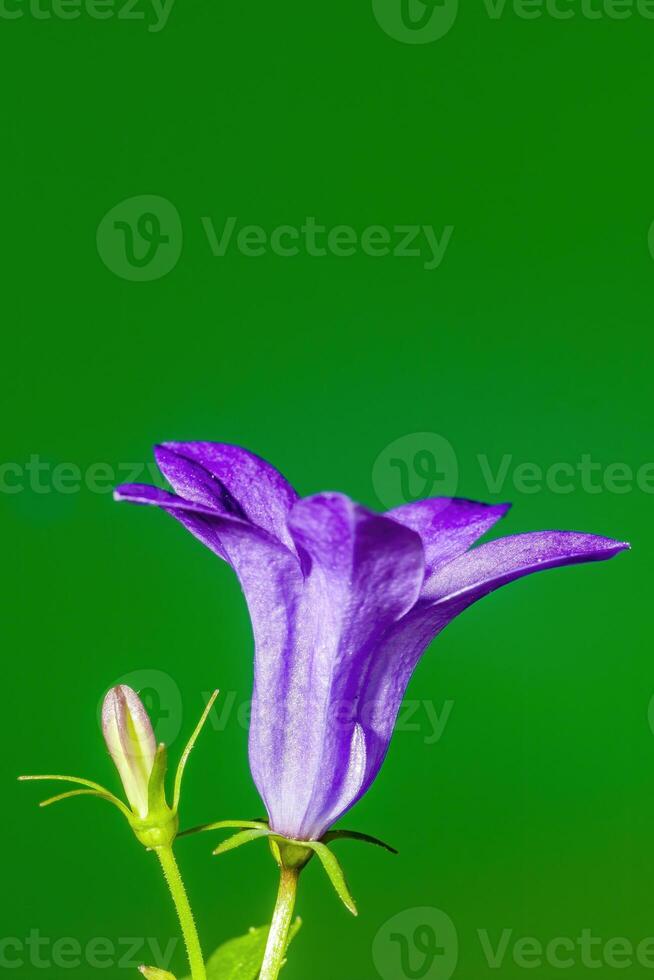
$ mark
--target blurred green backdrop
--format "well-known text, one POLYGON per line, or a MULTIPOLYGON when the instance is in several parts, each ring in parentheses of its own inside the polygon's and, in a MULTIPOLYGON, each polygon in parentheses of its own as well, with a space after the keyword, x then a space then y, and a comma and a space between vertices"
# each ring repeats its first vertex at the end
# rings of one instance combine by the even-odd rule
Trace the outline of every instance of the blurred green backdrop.
MULTIPOLYGON (((109 979, 135 974, 129 962, 154 959, 141 945, 130 959, 125 937, 153 938, 165 947, 178 930, 158 869, 114 812, 95 801, 74 801, 41 813, 39 788, 14 783, 20 772, 68 771, 118 786, 96 723, 105 688, 137 670, 176 756, 214 685, 224 693, 187 771, 184 823, 260 812, 247 767, 247 711, 253 649, 247 613, 232 573, 165 515, 113 504, 107 487, 149 463, 155 440, 204 438, 240 443, 271 459, 303 493, 339 488, 373 508, 402 492, 389 456, 405 458, 414 493, 456 489, 460 495, 516 504, 500 533, 560 526, 631 539, 634 551, 608 564, 567 569, 519 582, 471 609, 435 642, 410 685, 411 705, 378 782, 345 823, 402 845, 399 859, 344 843, 339 850, 362 914, 357 922, 345 913, 317 868, 307 870, 297 909, 306 922, 284 973, 288 980, 470 978, 498 975, 486 953, 504 940, 503 980, 525 975, 524 936, 555 945, 532 972, 559 977, 563 958, 570 974, 651 976, 654 944, 628 956, 618 936, 636 946, 654 933, 652 913, 654 742, 648 714, 654 679, 648 628, 652 583, 652 312, 654 265, 647 238, 654 215, 651 126, 654 23, 639 9, 570 4, 572 19, 471 3, 433 43, 404 43, 397 4, 177 2, 164 24, 152 7, 31 7, 7 0, 2 12, 4 322, 2 480, 3 768, 4 832, 1 968, 17 977, 97 975, 89 953, 66 967, 58 939, 109 940, 100 973, 109 979), (309 216, 328 228, 381 229, 397 245, 396 225, 427 226, 448 246, 434 269, 423 233, 409 256, 367 254, 358 236, 353 255, 313 254, 300 233, 299 255, 234 239, 243 225, 302 228, 309 216), (434 479, 415 472, 418 453, 438 444, 446 454, 434 479), (432 920, 446 953, 422 957, 415 944, 432 920), (207 230, 219 237, 230 216, 237 226, 225 255, 213 255, 207 230), (589 956, 577 942, 585 929, 602 940, 589 956), (406 935, 409 970, 390 932, 406 935), (130 227, 142 233, 128 262, 130 227)), ((210 839, 195 838, 178 847, 206 947, 268 920, 277 884, 264 844, 212 860, 210 839)), ((181 945, 171 967, 185 973, 181 945)))

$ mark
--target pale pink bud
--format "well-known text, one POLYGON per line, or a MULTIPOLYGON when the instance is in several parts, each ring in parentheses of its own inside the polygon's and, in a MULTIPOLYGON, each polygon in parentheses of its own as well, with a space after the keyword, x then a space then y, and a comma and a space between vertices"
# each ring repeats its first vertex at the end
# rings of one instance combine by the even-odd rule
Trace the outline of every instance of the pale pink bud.
POLYGON ((102 724, 105 741, 120 775, 126 795, 132 809, 144 820, 148 815, 148 786, 156 752, 156 741, 150 720, 144 707, 136 692, 126 685, 120 685, 111 689, 105 697, 102 712, 102 724))

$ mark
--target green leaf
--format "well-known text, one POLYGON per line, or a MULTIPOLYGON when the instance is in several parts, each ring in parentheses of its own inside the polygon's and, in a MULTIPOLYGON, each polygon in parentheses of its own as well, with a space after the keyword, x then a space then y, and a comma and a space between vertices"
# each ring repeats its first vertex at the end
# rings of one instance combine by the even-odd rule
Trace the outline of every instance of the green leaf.
MULTIPOLYGON (((221 946, 212 954, 207 962, 207 980, 257 980, 260 972, 270 926, 251 928, 247 934, 230 940, 221 946)), ((299 916, 292 925, 289 934, 289 945, 298 933, 302 923, 299 916)), ((192 980, 189 976, 183 980, 192 980)))

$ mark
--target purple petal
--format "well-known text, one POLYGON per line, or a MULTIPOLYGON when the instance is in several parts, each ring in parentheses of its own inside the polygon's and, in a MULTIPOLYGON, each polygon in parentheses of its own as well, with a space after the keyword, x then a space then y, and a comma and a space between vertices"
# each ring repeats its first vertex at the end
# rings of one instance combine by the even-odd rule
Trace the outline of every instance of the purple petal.
MULTIPOLYGON (((239 568, 246 566, 250 555, 264 549, 262 560, 272 560, 270 556, 277 555, 284 561, 291 560, 296 572, 300 567, 296 555, 264 530, 252 524, 246 518, 225 512, 221 514, 216 508, 203 503, 190 501, 155 487, 137 484, 124 484, 114 490, 114 499, 120 502, 125 501, 140 504, 158 506, 179 521, 210 549, 233 566, 240 578, 239 568)), ((260 577, 265 578, 265 569, 260 569, 260 577)))
POLYGON ((546 531, 518 535, 495 540, 470 551, 442 567, 432 578, 430 584, 431 598, 423 597, 413 610, 389 630, 372 663, 365 687, 365 696, 361 701, 360 717, 368 748, 367 772, 359 795, 363 794, 373 781, 385 756, 399 709, 411 676, 430 642, 458 615, 477 600, 503 585, 531 573, 564 565, 609 559, 628 548, 627 544, 603 537, 573 532, 546 531))
POLYGON ((425 594, 431 600, 463 601, 467 605, 510 581, 535 572, 560 566, 608 559, 628 548, 628 544, 599 536, 575 532, 557 531, 541 531, 501 538, 482 545, 442 567, 431 580, 425 594))
POLYGON ((390 511, 385 515, 413 529, 420 535, 425 552, 426 575, 425 588, 434 572, 444 564, 468 550, 477 540, 494 526, 510 510, 511 504, 490 505, 460 498, 431 498, 404 505, 390 511))
POLYGON ((376 777, 387 753, 400 707, 405 696, 409 682, 422 656, 431 642, 455 616, 456 612, 425 604, 421 601, 398 623, 393 626, 382 639, 365 680, 364 693, 358 706, 358 720, 363 730, 367 749, 366 772, 357 795, 350 803, 350 807, 366 792, 376 777))
POLYGON ((290 637, 283 660, 270 655, 257 636, 256 676, 250 739, 250 757, 254 778, 266 802, 274 829, 291 837, 319 838, 332 821, 333 811, 346 808, 358 791, 366 770, 366 745, 355 717, 355 708, 362 689, 362 681, 380 635, 411 608, 419 595, 424 573, 424 558, 419 536, 395 522, 368 511, 339 494, 324 494, 298 501, 289 516, 289 526, 299 551, 307 558, 308 576, 294 611, 295 635, 290 637))
POLYGON ((175 495, 169 492, 153 486, 140 484, 123 484, 114 489, 114 499, 119 502, 129 502, 144 505, 158 506, 167 510, 179 510, 212 516, 216 513, 215 507, 189 501, 175 495))
POLYGON ((204 506, 220 513, 227 513, 248 520, 238 501, 233 497, 226 486, 201 464, 164 446, 155 446, 154 453, 159 468, 177 494, 183 499, 204 506))
POLYGON ((377 633, 384 622, 397 620, 414 605, 418 597, 424 576, 424 553, 419 536, 383 516, 366 509, 339 493, 324 493, 300 500, 290 513, 288 525, 297 547, 306 552, 311 562, 312 581, 319 581, 323 598, 327 595, 338 611, 344 643, 351 646, 351 632, 355 630, 357 646, 362 644, 362 633, 377 633))
POLYGON ((169 442, 155 448, 155 456, 160 469, 173 488, 180 496, 244 518, 267 531, 288 546, 292 545, 286 522, 288 514, 298 497, 296 492, 279 472, 263 459, 239 447, 226 444, 203 442, 169 442))
POLYGON ((230 561, 220 541, 220 528, 215 519, 219 515, 216 507, 200 503, 194 503, 158 488, 147 485, 133 484, 124 484, 114 489, 114 499, 119 502, 124 501, 144 505, 158 506, 180 522, 196 537, 225 561, 230 561))

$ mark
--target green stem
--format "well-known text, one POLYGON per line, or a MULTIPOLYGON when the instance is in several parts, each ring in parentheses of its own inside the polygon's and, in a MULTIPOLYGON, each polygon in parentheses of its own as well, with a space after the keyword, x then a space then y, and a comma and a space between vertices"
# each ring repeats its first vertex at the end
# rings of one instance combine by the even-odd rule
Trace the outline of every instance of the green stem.
POLYGON ((288 943, 288 936, 295 903, 299 874, 299 870, 281 867, 280 881, 276 905, 268 939, 262 968, 260 973, 259 980, 277 980, 280 971, 284 960, 288 943))
POLYGON ((187 952, 191 973, 192 980, 206 980, 206 972, 197 930, 188 898, 172 848, 168 846, 154 849, 160 862, 174 902, 187 952))

